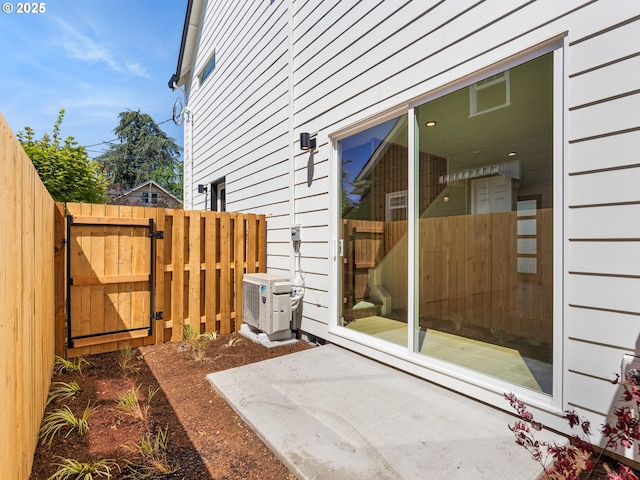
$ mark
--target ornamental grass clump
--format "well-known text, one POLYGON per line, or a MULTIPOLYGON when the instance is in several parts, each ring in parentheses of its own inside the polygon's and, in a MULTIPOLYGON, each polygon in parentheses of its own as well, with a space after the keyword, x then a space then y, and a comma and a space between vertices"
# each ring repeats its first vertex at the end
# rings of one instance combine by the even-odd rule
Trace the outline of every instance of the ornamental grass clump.
POLYGON ((81 357, 77 357, 76 359, 72 360, 68 360, 56 355, 55 358, 54 368, 54 372, 59 373, 77 372, 82 374, 82 369, 83 365, 89 365, 88 361, 81 357))
POLYGON ((129 462, 128 468, 128 472, 125 478, 134 480, 162 478, 178 470, 170 464, 167 458, 167 429, 159 429, 155 435, 148 433, 141 438, 134 448, 126 447, 127 449, 135 451, 140 458, 135 462, 129 462))
POLYGON ((139 396, 140 384, 136 387, 133 387, 129 390, 119 394, 116 404, 117 409, 126 414, 141 420, 146 420, 152 399, 159 390, 159 388, 155 388, 149 387, 146 401, 141 403, 139 396))
POLYGON ((68 406, 64 405, 62 408, 56 409, 46 414, 41 425, 39 436, 42 443, 51 446, 54 439, 58 434, 66 431, 65 436, 69 436, 71 432, 75 431, 81 436, 85 436, 89 429, 88 422, 90 414, 98 407, 92 407, 89 403, 80 417, 76 416, 68 406))
POLYGON ((68 383, 62 382, 52 382, 49 392, 46 405, 48 405, 52 402, 58 399, 66 399, 73 398, 76 394, 82 390, 78 383, 76 381, 72 381, 68 383))
POLYGON ((122 371, 125 375, 129 373, 138 374, 140 373, 140 368, 135 365, 136 356, 137 350, 131 347, 127 347, 120 350, 120 357, 118 363, 122 371))
POLYGON ((54 474, 47 480, 92 480, 95 478, 104 478, 108 479, 112 478, 111 470, 114 468, 120 472, 120 468, 114 459, 105 459, 92 463, 88 463, 80 462, 74 459, 65 458, 61 457, 57 457, 61 462, 56 464, 58 468, 54 474))
POLYGON ((210 341, 215 340, 219 336, 217 331, 211 332, 199 333, 189 325, 183 327, 183 333, 184 345, 196 361, 200 361, 204 360, 207 348, 210 341))
MULTIPOLYGON (((558 445, 553 442, 536 439, 536 432, 543 430, 542 424, 534 420, 532 413, 528 411, 525 404, 511 392, 504 396, 521 419, 508 427, 514 434, 515 442, 529 452, 533 460, 540 464, 547 480, 588 480, 601 460, 604 450, 603 448, 593 461, 592 458, 595 450, 591 441, 591 426, 589 420, 579 417, 575 411, 565 411, 563 417, 574 431, 578 432, 573 435, 567 445, 558 445)), ((615 421, 604 424, 600 430, 605 440, 605 449, 616 449, 617 447, 632 448, 636 445, 640 446, 640 376, 629 375, 622 385, 623 393, 620 399, 623 404, 613 410, 615 421)), ((620 465, 617 472, 611 471, 606 474, 605 480, 640 480, 628 466, 620 465)), ((618 384, 619 376, 616 377, 612 384, 618 384)))

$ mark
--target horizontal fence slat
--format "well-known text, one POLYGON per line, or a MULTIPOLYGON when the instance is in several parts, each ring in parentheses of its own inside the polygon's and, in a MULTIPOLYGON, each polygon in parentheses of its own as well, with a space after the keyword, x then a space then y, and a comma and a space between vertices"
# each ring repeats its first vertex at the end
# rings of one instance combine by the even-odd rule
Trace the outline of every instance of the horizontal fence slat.
POLYGON ((74 339, 74 348, 79 348, 113 342, 117 342, 139 338, 148 337, 148 330, 141 330, 139 331, 123 332, 79 339, 74 339))
POLYGON ((137 274, 133 275, 122 275, 100 276, 82 276, 72 277, 72 285, 76 286, 85 285, 94 285, 117 284, 123 283, 146 282, 150 281, 150 274, 137 274))
POLYGON ((150 226, 148 218, 134 218, 120 217, 90 216, 83 215, 79 216, 73 215, 73 224, 90 225, 95 225, 97 226, 104 225, 121 226, 119 225, 130 226, 148 227, 150 226))

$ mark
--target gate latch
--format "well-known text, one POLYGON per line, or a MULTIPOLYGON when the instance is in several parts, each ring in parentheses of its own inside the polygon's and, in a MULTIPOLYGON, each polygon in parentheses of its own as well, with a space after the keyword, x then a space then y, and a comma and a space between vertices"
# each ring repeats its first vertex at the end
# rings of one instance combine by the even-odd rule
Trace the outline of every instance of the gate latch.
POLYGON ((148 235, 152 238, 160 239, 164 239, 164 231, 160 231, 161 230, 153 232, 152 232, 148 235))
POLYGON ((153 313, 148 317, 151 319, 159 320, 163 320, 163 313, 162 311, 158 311, 158 312, 153 313))

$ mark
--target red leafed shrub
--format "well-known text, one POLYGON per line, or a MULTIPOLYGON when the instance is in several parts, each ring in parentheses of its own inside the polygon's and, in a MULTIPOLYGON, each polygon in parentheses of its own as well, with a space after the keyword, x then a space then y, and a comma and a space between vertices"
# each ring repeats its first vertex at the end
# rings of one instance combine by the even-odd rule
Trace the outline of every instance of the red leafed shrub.
MULTIPOLYGON (((533 414, 527 410, 526 405, 511 392, 504 396, 521 419, 508 426, 514 435, 516 443, 526 449, 534 460, 542 466, 547 480, 586 480, 590 478, 596 465, 600 462, 603 451, 592 461, 594 449, 590 440, 591 426, 588 420, 579 417, 575 411, 565 411, 563 417, 574 431, 578 432, 571 437, 567 445, 559 445, 554 442, 540 440, 536 438, 535 432, 542 430, 542 425, 533 419, 533 414)), ((605 448, 614 449, 618 447, 631 448, 638 444, 640 454, 640 377, 629 375, 623 385, 623 393, 620 399, 624 404, 614 409, 615 421, 607 423, 600 430, 606 441, 605 448)), ((640 480, 629 467, 622 465, 617 472, 608 472, 604 480, 640 480)), ((618 384, 619 376, 611 383, 618 384)))

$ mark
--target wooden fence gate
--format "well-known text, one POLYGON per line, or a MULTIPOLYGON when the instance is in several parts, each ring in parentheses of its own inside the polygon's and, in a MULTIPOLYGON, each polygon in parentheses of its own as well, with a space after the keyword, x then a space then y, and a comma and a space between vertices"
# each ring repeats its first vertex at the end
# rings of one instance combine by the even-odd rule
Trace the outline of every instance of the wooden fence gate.
POLYGON ((161 233, 155 231, 154 219, 77 216, 67 215, 67 344, 70 349, 111 342, 152 336, 152 320, 156 318, 154 289, 155 279, 155 240, 161 233))

